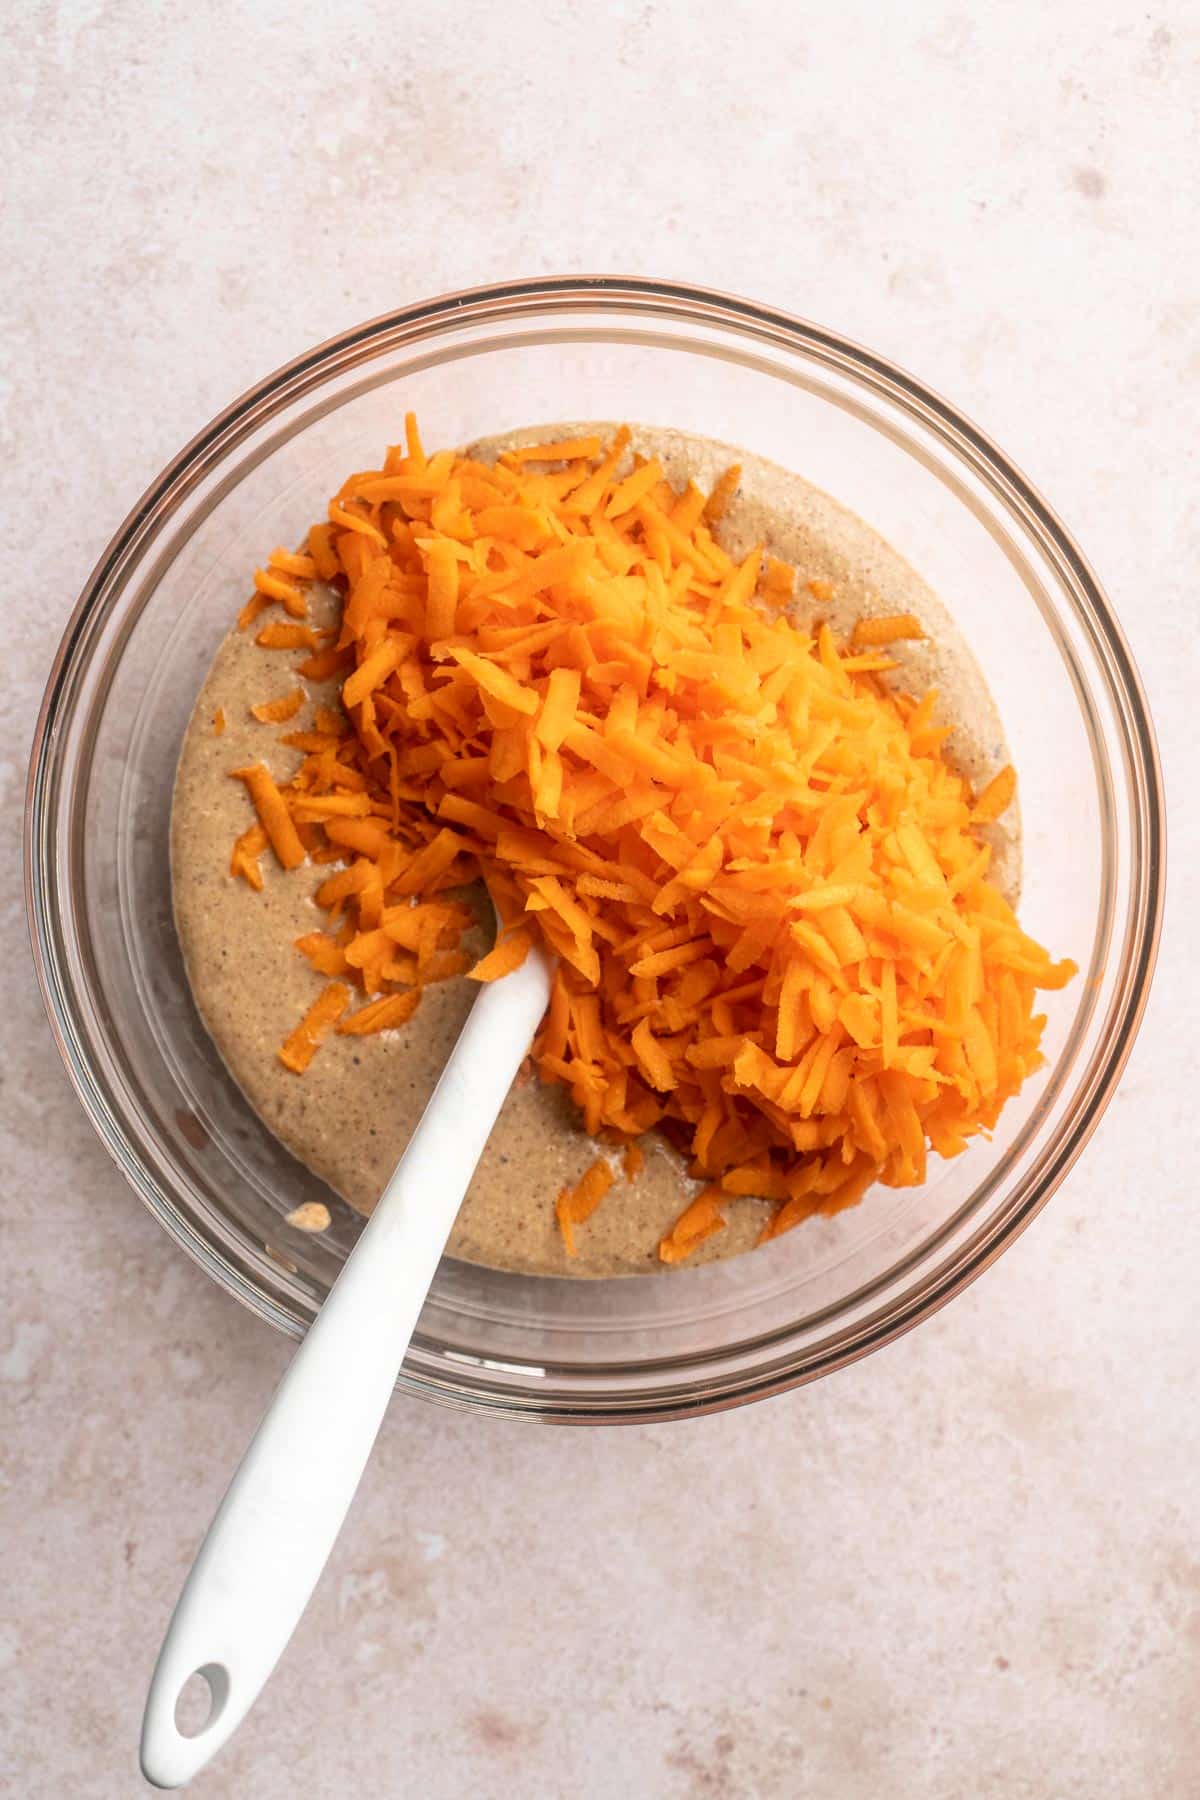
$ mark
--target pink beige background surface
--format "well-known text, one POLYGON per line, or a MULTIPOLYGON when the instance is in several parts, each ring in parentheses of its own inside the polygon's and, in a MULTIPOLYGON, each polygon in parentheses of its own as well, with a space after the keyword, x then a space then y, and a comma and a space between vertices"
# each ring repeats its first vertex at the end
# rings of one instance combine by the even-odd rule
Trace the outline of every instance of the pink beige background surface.
POLYGON ((116 522, 169 455, 229 398, 276 364, 358 319, 444 288, 536 272, 610 268, 720 284, 828 323, 896 359, 957 402, 1016 458, 1076 531, 1114 597, 1150 687, 1174 802, 1173 886, 1160 978, 1126 1081, 1084 1161, 1027 1236, 969 1294, 903 1344, 814 1388, 699 1424, 571 1434, 476 1420, 398 1401, 326 1579, 262 1703, 195 1793, 230 1800, 370 1796, 814 1800, 1184 1800, 1200 1769, 1200 1539, 1197 1535, 1200 1236, 1193 1167, 1198 986, 1188 900, 1200 871, 1192 760, 1197 670, 1195 419, 1200 369, 1194 137, 1187 119, 1200 75, 1196 4, 883 8, 853 0, 833 9, 657 4, 553 10, 306 5, 20 4, 5 49, 0 287, 6 642, 0 762, 4 950, 0 1244, 0 1796, 117 1800, 143 1792, 134 1754, 145 1684, 183 1572, 288 1351, 176 1252, 100 1152, 59 1068, 30 971, 19 893, 19 803, 33 710, 73 598, 116 522))

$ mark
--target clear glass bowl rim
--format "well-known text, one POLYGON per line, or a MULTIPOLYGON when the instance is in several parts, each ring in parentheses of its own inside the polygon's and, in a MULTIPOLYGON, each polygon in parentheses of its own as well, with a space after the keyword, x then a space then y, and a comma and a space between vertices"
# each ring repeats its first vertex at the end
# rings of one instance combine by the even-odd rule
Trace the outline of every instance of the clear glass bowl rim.
POLYGON ((506 1396, 401 1379, 401 1385, 454 1404, 565 1423, 610 1423, 698 1415, 782 1391, 863 1357, 931 1316, 986 1269, 1042 1209, 1082 1152, 1121 1077, 1144 1013, 1158 950, 1165 892, 1165 808, 1160 759, 1144 690, 1122 630, 1091 567, 1059 517, 1011 460, 982 432, 932 390, 878 354, 803 318, 716 290, 642 277, 575 275, 526 279, 446 293, 367 321, 284 364, 227 406, 172 459, 130 511, 99 558, 68 621, 51 669, 34 733, 25 806, 25 895, 35 964, 49 1021, 70 1079, 102 1143, 158 1220, 203 1269, 261 1317, 288 1331, 301 1329, 230 1273, 187 1232, 185 1219, 140 1179, 123 1134, 91 1077, 89 1061, 69 1005, 47 909, 50 831, 47 806, 58 736, 72 671, 95 622, 114 602, 143 542, 250 431, 341 372, 450 326, 499 325, 580 311, 691 321, 801 352, 854 375, 914 416, 994 487, 1052 557, 1063 576, 1066 598, 1084 624, 1103 665, 1120 730, 1134 857, 1130 874, 1135 890, 1117 989, 1109 1011, 1114 1026, 1093 1071, 1089 1101, 1033 1187, 974 1252, 882 1323, 822 1360, 746 1373, 717 1391, 683 1397, 646 1395, 546 1407, 511 1406, 506 1396))

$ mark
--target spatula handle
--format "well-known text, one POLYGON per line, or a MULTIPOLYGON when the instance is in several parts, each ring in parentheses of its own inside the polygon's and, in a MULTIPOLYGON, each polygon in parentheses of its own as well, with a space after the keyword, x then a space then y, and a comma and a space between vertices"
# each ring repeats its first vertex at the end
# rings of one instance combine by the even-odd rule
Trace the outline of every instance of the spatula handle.
POLYGON ((511 975, 483 987, 401 1163, 281 1382, 213 1519, 176 1605, 150 1686, 143 1726, 140 1763, 148 1781, 163 1789, 181 1786, 200 1770, 231 1736, 268 1679, 313 1591, 358 1486, 454 1218, 490 1132, 549 998, 550 973, 545 959, 536 951, 511 975), (186 1682, 197 1671, 206 1678, 213 1698, 208 1721, 195 1736, 183 1736, 175 1721, 176 1702, 186 1682))

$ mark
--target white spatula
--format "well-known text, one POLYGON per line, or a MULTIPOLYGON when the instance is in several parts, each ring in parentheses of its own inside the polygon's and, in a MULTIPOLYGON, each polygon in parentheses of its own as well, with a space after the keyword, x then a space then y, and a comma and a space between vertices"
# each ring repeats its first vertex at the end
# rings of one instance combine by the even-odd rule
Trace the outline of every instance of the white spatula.
POLYGON ((149 1782, 163 1789, 185 1785, 230 1738, 268 1679, 317 1583, 362 1475, 453 1221, 488 1136, 548 1002, 552 970, 543 952, 533 951, 517 971, 483 987, 402 1160, 289 1368, 238 1467, 183 1587, 152 1677, 143 1723, 140 1765, 149 1782), (212 1692, 209 1719, 194 1736, 183 1736, 176 1723, 176 1704, 186 1682, 199 1672, 212 1692))

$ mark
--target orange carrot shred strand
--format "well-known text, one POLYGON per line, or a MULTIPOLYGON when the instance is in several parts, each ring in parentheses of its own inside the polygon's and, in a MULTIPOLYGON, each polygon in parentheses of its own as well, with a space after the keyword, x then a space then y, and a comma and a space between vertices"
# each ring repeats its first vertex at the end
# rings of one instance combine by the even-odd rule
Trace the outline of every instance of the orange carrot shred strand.
POLYGON ((251 706, 250 710, 255 719, 268 723, 280 723, 291 719, 299 710, 303 702, 304 695, 302 690, 296 689, 287 695, 251 706))
POLYGON ((257 635, 256 641, 261 647, 276 649, 291 649, 306 648, 315 652, 318 648, 319 640, 315 631, 310 627, 294 623, 276 621, 265 626, 257 635))
POLYGON ((669 1264, 685 1260, 707 1239, 725 1229, 726 1221, 721 1210, 724 1196, 720 1188, 709 1187, 693 1200, 675 1222, 670 1233, 660 1241, 658 1252, 660 1260, 669 1264))
POLYGON ((324 1036, 342 1015, 350 1001, 350 989, 342 982, 332 982, 323 989, 299 1023, 284 1041, 278 1052, 279 1060, 294 1073, 302 1073, 310 1064, 324 1036))
POLYGON ((999 818, 1012 802, 1016 791, 1016 772, 1011 765, 1006 765, 988 783, 975 801, 972 817, 975 822, 989 822, 999 818))
POLYGON ((540 443, 518 448, 508 453, 509 460, 515 464, 596 458, 602 444, 598 437, 591 436, 553 442, 540 443))
POLYGON ((334 546, 334 530, 328 523, 316 523, 310 529, 307 540, 309 554, 314 564, 317 576, 323 581, 330 582, 339 571, 339 562, 334 546))
POLYGON ((230 873, 233 878, 242 877, 256 891, 262 891, 264 881, 258 859, 269 843, 267 832, 257 821, 236 839, 231 856, 230 873))
POLYGON ((315 579, 318 572, 316 564, 311 554, 290 552, 281 546, 277 546, 271 552, 268 559, 268 568, 307 580, 315 579))
POLYGON ((304 862, 306 853, 279 789, 264 764, 258 764, 231 772, 235 778, 244 781, 260 820, 278 860, 285 869, 294 869, 304 862))
POLYGON ((306 956, 312 966, 317 972, 330 976, 344 974, 349 967, 344 950, 334 939, 322 932, 310 932, 295 940, 295 947, 306 956))
POLYGON ((257 590, 250 595, 237 616, 238 629, 244 631, 257 619, 260 614, 271 606, 273 600, 267 595, 257 590))
POLYGON ((519 929, 498 940, 494 948, 478 961, 467 972, 471 979, 480 982, 489 982, 499 979, 515 970, 523 963, 533 944, 531 931, 519 929))
POLYGON ((572 1226, 588 1221, 612 1185, 614 1177, 610 1165, 602 1159, 598 1159, 589 1166, 575 1187, 561 1189, 556 1202, 556 1214, 567 1255, 572 1256, 578 1254, 572 1226))
POLYGON ((418 987, 402 993, 385 995, 357 1009, 347 1017, 340 1019, 336 1028, 339 1035, 375 1035, 385 1030, 397 1028, 408 1022, 418 1008, 422 994, 418 987))
POLYGON ((253 573, 256 592, 266 598, 280 602, 292 618, 304 618, 307 613, 307 603, 304 590, 296 587, 295 583, 269 569, 258 569, 253 573))
POLYGON ((348 664, 344 653, 331 645, 314 651, 313 655, 296 665, 297 673, 314 681, 324 681, 341 672, 348 664))
POLYGON ((852 642, 855 649, 885 645, 904 639, 920 639, 926 635, 917 617, 910 613, 861 618, 855 625, 852 636, 852 642))
POLYGON ((725 470, 710 493, 703 509, 703 516, 708 523, 715 524, 723 517, 737 489, 741 476, 741 465, 733 464, 725 470))

